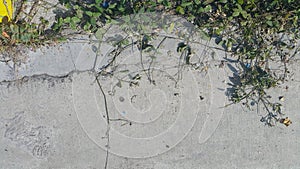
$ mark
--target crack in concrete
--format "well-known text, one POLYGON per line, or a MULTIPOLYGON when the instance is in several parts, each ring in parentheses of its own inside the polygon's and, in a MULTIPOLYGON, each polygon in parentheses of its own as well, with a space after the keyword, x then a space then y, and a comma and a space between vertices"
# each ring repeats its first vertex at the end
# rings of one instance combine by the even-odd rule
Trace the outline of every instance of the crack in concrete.
POLYGON ((71 71, 63 75, 53 75, 45 73, 31 75, 29 76, 24 76, 20 78, 11 80, 6 80, 0 81, 0 85, 7 84, 7 83, 11 83, 26 82, 31 79, 40 79, 45 80, 50 78, 55 79, 63 79, 71 77, 73 74, 77 73, 77 74, 81 73, 90 72, 94 73, 96 71, 92 70, 81 70, 83 71, 78 70, 74 70, 72 71, 71 71))

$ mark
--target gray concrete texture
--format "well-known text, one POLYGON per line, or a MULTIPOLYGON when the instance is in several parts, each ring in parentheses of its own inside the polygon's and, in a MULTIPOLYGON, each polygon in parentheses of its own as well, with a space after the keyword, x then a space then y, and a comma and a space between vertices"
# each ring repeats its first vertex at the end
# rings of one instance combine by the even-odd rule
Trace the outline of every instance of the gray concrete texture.
MULTIPOLYGON (((112 45, 128 35, 133 43, 141 33, 135 26, 147 24, 145 19, 137 18, 139 22, 131 27, 133 31, 126 32, 120 25, 107 26, 102 41, 83 35, 79 35, 62 44, 40 48, 35 51, 28 51, 23 62, 17 65, 11 61, 0 63, 0 152, 0 169, 104 169, 107 162, 106 169, 179 169, 220 168, 256 169, 283 168, 295 169, 300 168, 300 156, 299 97, 300 77, 299 62, 291 63, 290 68, 294 74, 286 84, 268 92, 275 98, 284 95, 284 111, 294 123, 288 127, 278 123, 275 127, 268 127, 259 121, 264 111, 257 113, 254 106, 252 112, 237 104, 225 107, 229 102, 226 95, 227 83, 233 74, 232 69, 233 63, 227 62, 221 66, 227 54, 211 41, 204 40, 190 23, 174 17, 155 16, 155 18, 165 18, 164 22, 167 26, 155 26, 151 44, 159 49, 141 53, 136 43, 121 49, 112 45), (192 50, 190 61, 192 66, 184 65, 185 59, 177 49, 177 44, 188 40, 192 50), (119 52, 114 62, 110 64, 116 52, 119 52), (95 78, 101 70, 98 83, 95 78), (155 85, 149 81, 155 80, 155 85)), ((151 19, 157 23, 162 20, 155 20, 151 19)))

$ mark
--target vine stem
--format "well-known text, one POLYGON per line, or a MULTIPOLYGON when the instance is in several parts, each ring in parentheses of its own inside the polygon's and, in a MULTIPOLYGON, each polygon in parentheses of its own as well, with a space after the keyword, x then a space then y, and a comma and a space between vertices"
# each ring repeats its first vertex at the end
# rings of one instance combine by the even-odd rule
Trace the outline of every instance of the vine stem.
POLYGON ((109 135, 110 127, 110 121, 108 107, 107 99, 106 94, 105 94, 101 84, 99 80, 99 76, 96 76, 96 81, 101 92, 104 100, 104 103, 106 115, 107 127, 106 135, 107 139, 106 152, 106 157, 104 169, 107 169, 109 156, 109 149, 110 139, 109 135))

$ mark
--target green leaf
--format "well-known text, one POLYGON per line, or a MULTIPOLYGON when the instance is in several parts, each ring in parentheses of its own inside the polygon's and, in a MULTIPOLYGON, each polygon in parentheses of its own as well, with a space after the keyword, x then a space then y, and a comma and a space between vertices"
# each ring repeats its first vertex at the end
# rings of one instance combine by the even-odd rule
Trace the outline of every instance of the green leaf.
POLYGON ((246 21, 242 21, 241 24, 242 26, 246 26, 248 22, 246 21))
POLYGON ((238 11, 242 12, 240 11, 243 11, 243 9, 240 4, 237 4, 238 10, 238 11))
POLYGON ((93 26, 97 25, 96 24, 96 19, 94 18, 90 18, 90 24, 93 26))
POLYGON ((296 26, 298 26, 297 22, 298 24, 298 18, 300 17, 296 16, 295 16, 293 21, 293 25, 296 26))
POLYGON ((26 43, 30 41, 31 35, 27 33, 28 34, 22 34, 20 38, 20 40, 26 43))
POLYGON ((215 1, 213 0, 207 0, 202 4, 207 5, 211 3, 215 1))
POLYGON ((108 9, 107 7, 106 12, 111 15, 113 14, 113 10, 109 8, 108 9))
POLYGON ((236 11, 237 12, 233 12, 232 16, 235 17, 239 16, 240 12, 236 11))
POLYGON ((281 27, 280 26, 280 24, 276 19, 274 22, 273 20, 273 25, 277 28, 281 27))
POLYGON ((118 10, 123 13, 125 10, 125 8, 123 7, 119 7, 118 10))
POLYGON ((71 29, 76 30, 77 24, 72 21, 71 20, 70 25, 71 29))
POLYGON ((245 0, 238 0, 238 4, 243 5, 244 1, 245 0))
POLYGON ((80 7, 78 5, 74 5, 74 9, 78 10, 80 7))
POLYGON ((215 34, 220 35, 221 35, 221 34, 224 30, 224 28, 219 28, 215 30, 215 34))
POLYGON ((66 17, 64 20, 65 23, 70 23, 71 19, 70 17, 66 17))
POLYGON ((86 32, 87 31, 90 29, 91 25, 90 23, 86 23, 83 28, 86 32))
POLYGON ((269 14, 266 16, 265 17, 267 20, 271 20, 272 18, 272 16, 273 15, 269 14))
POLYGON ((194 0, 195 4, 199 5, 201 2, 200 0, 194 0))
POLYGON ((212 9, 211 5, 207 5, 204 9, 204 12, 211 12, 212 10, 212 9))
POLYGON ((200 7, 200 9, 199 7, 197 12, 201 13, 204 12, 204 8, 200 7))
POLYGON ((193 2, 185 2, 180 5, 183 7, 185 7, 193 5, 193 2))
POLYGON ((244 19, 247 19, 248 15, 246 11, 242 11, 241 13, 244 19))
POLYGON ((76 23, 76 24, 80 22, 82 20, 80 18, 76 17, 72 17, 72 22, 76 23))
POLYGON ((180 6, 177 6, 176 11, 177 12, 180 14, 183 14, 181 15, 185 14, 184 8, 180 6))
POLYGON ((85 14, 91 17, 93 16, 93 12, 89 11, 85 11, 85 14))
POLYGON ((273 22, 271 21, 267 21, 266 24, 272 27, 273 26, 273 22))
POLYGON ((220 3, 227 3, 227 0, 219 0, 220 3))
POLYGON ((116 7, 117 3, 113 3, 115 4, 111 4, 109 5, 109 9, 114 9, 116 7))
POLYGON ((81 10, 76 10, 76 13, 78 18, 82 18, 83 16, 83 11, 81 10))

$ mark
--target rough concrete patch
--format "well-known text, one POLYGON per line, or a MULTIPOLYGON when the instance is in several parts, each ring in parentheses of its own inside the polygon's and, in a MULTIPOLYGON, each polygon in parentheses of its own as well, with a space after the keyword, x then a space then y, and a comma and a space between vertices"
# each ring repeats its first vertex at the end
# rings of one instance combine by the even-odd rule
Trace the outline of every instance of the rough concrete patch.
MULTIPOLYGON (((2 155, 0 159, 0 168, 19 169, 19 168, 28 169, 55 168, 53 169, 66 168, 72 169, 89 168, 98 168, 98 166, 102 166, 104 157, 103 152, 96 145, 92 143, 80 127, 73 108, 71 85, 68 77, 64 78, 58 78, 46 76, 35 77, 29 78, 21 84, 17 81, 6 82, 0 85, 1 90, 0 95, 1 119, 9 120, 19 129, 13 130, 14 132, 6 137, 4 135, 6 130, 5 123, 1 123, 0 131, 1 139, 0 150, 2 155), (18 133, 33 131, 31 132, 44 132, 44 130, 51 132, 50 139, 50 146, 47 150, 48 154, 41 159, 29 154, 33 153, 24 146, 17 146, 19 142, 23 144, 24 140, 34 140, 38 143, 39 138, 31 137, 27 138, 19 137, 23 134, 17 136, 13 134, 18 133), (16 118, 15 112, 20 112, 24 110, 24 115, 21 119, 26 122, 17 123, 10 119, 16 118), (12 141, 8 138, 14 138, 15 141, 12 141), (56 84, 51 88, 52 82, 56 84), (45 126, 45 128, 37 128, 40 126, 45 126), (10 83, 10 87, 7 88, 8 83, 10 83), (62 79, 65 81, 61 82, 62 79)), ((39 148, 37 145, 34 152, 38 152, 39 148)))
POLYGON ((25 113, 23 112, 16 112, 14 117, 10 119, 4 119, 6 120, 0 119, 0 121, 5 127, 4 138, 9 140, 10 141, 16 146, 19 148, 23 149, 34 157, 43 159, 48 157, 50 153, 50 147, 53 146, 51 141, 51 137, 52 133, 51 129, 47 127, 42 125, 40 126, 35 126, 29 122, 25 120, 25 113))

